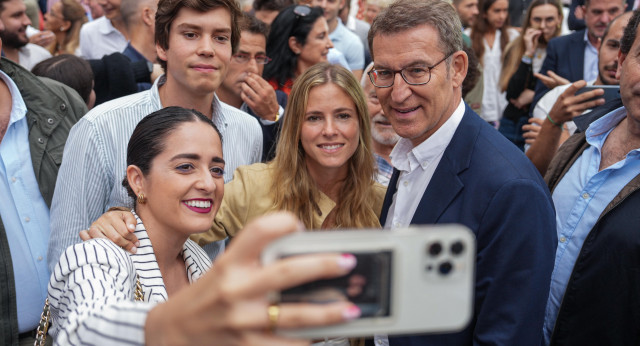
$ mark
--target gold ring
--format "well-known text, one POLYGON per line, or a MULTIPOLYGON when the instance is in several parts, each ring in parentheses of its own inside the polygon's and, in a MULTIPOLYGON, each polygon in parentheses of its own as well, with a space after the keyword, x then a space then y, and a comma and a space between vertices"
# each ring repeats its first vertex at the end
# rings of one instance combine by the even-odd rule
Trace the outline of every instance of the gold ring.
POLYGON ((271 334, 272 333, 276 330, 279 316, 280 309, 278 305, 274 303, 268 306, 267 311, 269 322, 268 330, 271 334))

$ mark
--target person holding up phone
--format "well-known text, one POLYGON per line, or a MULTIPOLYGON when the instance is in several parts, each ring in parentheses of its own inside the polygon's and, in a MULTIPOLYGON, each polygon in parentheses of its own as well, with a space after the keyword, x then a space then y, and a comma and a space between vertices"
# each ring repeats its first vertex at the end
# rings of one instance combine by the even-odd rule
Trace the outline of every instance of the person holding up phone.
POLYGON ((526 125, 522 127, 527 143, 529 146, 525 153, 543 175, 546 171, 548 166, 560 145, 576 131, 576 125, 572 122, 573 118, 605 103, 605 98, 593 99, 604 94, 602 89, 593 90, 582 93, 577 92, 588 85, 598 86, 603 85, 619 85, 619 80, 616 76, 620 43, 625 28, 633 12, 627 12, 612 20, 605 32, 598 53, 598 76, 595 81, 588 83, 582 80, 574 83, 556 87, 542 97, 533 110, 533 116, 526 125))
POLYGON ((559 2, 554 0, 536 0, 531 3, 526 13, 524 24, 522 30, 523 34, 510 43, 505 50, 500 78, 500 88, 502 92, 506 92, 508 103, 504 111, 500 124, 499 131, 523 151, 524 144, 521 127, 526 124, 529 117, 529 108, 534 96, 534 91, 537 80, 533 75, 539 71, 546 56, 546 47, 549 40, 560 35, 563 16, 562 9, 559 2))

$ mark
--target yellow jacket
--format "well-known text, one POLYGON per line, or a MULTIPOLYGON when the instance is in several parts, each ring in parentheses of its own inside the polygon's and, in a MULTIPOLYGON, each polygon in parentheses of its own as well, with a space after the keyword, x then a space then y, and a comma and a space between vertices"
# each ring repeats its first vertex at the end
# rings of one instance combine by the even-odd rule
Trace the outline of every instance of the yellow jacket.
MULTIPOLYGON (((273 210, 274 201, 270 194, 273 178, 271 164, 257 163, 246 166, 242 166, 236 169, 233 180, 226 184, 224 197, 210 230, 203 233, 192 235, 190 238, 202 246, 218 240, 224 239, 228 236, 233 237, 248 222, 273 210)), ((321 197, 317 203, 322 215, 314 214, 312 229, 320 229, 326 217, 335 206, 335 202, 320 191, 321 197)), ((379 217, 387 187, 374 183, 375 194, 374 209, 379 217)))

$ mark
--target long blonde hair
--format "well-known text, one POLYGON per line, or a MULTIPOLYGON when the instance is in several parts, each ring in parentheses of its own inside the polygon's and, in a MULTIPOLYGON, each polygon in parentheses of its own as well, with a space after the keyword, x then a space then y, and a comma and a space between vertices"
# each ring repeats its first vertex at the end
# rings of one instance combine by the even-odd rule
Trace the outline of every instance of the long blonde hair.
MULTIPOLYGON (((527 10, 520 35, 510 43, 507 46, 504 51, 502 59, 503 63, 501 69, 499 84, 501 91, 506 91, 509 81, 518 68, 526 48, 523 36, 526 32, 527 29, 531 27, 531 18, 533 9, 536 7, 548 4, 555 6, 558 12, 558 25, 553 37, 557 37, 561 34, 561 30, 560 26, 563 20, 563 15, 562 8, 558 0, 534 0, 529 6, 527 10)), ((541 37, 542 41, 545 45, 547 43, 542 35, 541 37)))
POLYGON ((359 128, 359 141, 357 149, 348 162, 348 173, 335 208, 335 225, 329 225, 333 228, 351 227, 355 228, 379 226, 378 217, 373 207, 375 163, 371 148, 371 141, 370 123, 365 96, 358 82, 351 72, 340 66, 326 63, 321 63, 313 66, 296 79, 291 92, 283 121, 283 125, 272 166, 274 170, 274 177, 271 192, 274 197, 274 209, 279 210, 289 210, 300 218, 307 228, 313 228, 313 215, 320 212, 317 202, 320 196, 320 191, 307 169, 305 152, 301 143, 301 129, 307 107, 309 94, 312 88, 329 83, 339 86, 354 102, 358 116, 359 128))
POLYGON ((71 24, 66 34, 63 42, 57 44, 53 44, 49 49, 52 55, 56 55, 62 51, 62 54, 75 54, 75 51, 79 45, 80 30, 83 24, 87 22, 88 20, 83 7, 75 0, 61 0, 62 6, 62 15, 64 21, 69 21, 71 24))

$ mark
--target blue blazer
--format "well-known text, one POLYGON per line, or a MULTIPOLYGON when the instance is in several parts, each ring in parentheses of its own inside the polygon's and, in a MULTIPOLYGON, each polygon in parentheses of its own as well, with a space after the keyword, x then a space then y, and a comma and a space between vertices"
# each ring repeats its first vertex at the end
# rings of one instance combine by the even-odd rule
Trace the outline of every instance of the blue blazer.
MULTIPOLYGON (((465 114, 422 196, 411 224, 460 223, 470 228, 476 236, 477 244, 475 297, 473 317, 468 327, 461 332, 446 334, 391 338, 390 345, 472 345, 481 344, 504 345, 541 345, 544 316, 557 242, 554 208, 550 194, 541 176, 525 155, 497 131, 485 122, 467 106, 465 114)), ((381 215, 381 225, 385 224, 388 211, 397 188, 399 172, 395 169, 385 199, 381 215)))
MULTIPOLYGON (((549 70, 553 71, 560 76, 567 79, 571 82, 575 82, 584 78, 584 54, 585 44, 584 39, 585 29, 567 35, 554 38, 549 41, 547 48, 547 54, 542 66, 540 72, 546 74, 549 70)), ((531 113, 538 101, 549 89, 538 79, 535 91, 534 99, 530 108, 531 113)))

